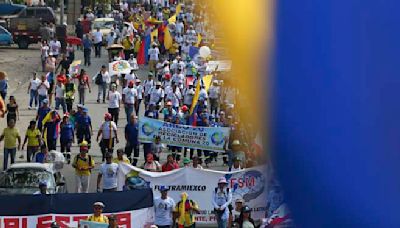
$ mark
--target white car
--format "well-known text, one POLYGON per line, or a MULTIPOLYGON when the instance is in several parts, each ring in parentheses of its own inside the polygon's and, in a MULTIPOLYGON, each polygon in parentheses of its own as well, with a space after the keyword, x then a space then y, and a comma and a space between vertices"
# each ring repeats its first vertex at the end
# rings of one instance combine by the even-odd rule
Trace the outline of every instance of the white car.
POLYGON ((7 170, 0 174, 0 195, 28 194, 33 194, 39 190, 39 183, 43 182, 47 182, 47 190, 50 194, 61 193, 66 193, 67 191, 65 179, 58 170, 53 163, 15 163, 10 166, 7 170))

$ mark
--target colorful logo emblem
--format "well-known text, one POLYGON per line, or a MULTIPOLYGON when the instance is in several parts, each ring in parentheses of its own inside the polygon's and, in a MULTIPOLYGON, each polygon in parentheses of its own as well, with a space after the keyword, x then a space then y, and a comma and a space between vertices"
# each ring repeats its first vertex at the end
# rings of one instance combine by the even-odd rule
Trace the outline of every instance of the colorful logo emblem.
POLYGON ((142 132, 147 136, 149 136, 153 134, 155 130, 155 128, 149 123, 144 123, 142 127, 142 132))
POLYGON ((222 132, 214 132, 211 136, 211 140, 214 145, 218 146, 224 143, 224 136, 222 132))

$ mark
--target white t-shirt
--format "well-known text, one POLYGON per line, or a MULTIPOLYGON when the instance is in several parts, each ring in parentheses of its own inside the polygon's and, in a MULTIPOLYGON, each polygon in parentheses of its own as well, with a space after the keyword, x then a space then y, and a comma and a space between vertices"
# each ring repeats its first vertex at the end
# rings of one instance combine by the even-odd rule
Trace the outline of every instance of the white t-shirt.
POLYGON ((112 121, 107 121, 102 123, 99 128, 100 129, 102 130, 102 138, 105 139, 110 139, 110 125, 111 127, 111 135, 114 139, 115 135, 114 131, 117 131, 117 127, 115 123, 112 121))
POLYGON ((51 40, 49 43, 50 49, 54 56, 55 55, 59 55, 61 47, 61 45, 60 41, 56 40, 58 41, 51 40))
POLYGON ((38 94, 42 96, 47 96, 48 92, 48 90, 50 87, 50 85, 48 81, 46 81, 42 83, 42 82, 39 83, 38 90, 38 94))
POLYGON ((65 94, 65 89, 64 85, 61 84, 61 86, 57 85, 56 84, 55 90, 55 94, 56 98, 64 98, 65 94))
POLYGON ((209 92, 209 98, 215 99, 219 98, 220 93, 220 89, 219 86, 211 86, 209 89, 208 94, 209 92))
POLYGON ((49 48, 50 47, 46 45, 41 47, 41 53, 43 54, 41 54, 43 58, 47 58, 48 56, 49 48))
POLYGON ((181 74, 174 74, 172 78, 172 82, 180 87, 182 86, 180 85, 183 85, 185 78, 184 74, 180 73, 181 74))
POLYGON ((103 35, 101 31, 95 31, 97 32, 93 32, 94 42, 95 44, 98 43, 102 42, 102 37, 103 35))
POLYGON ((99 170, 100 175, 101 173, 102 175, 103 189, 110 189, 117 188, 117 178, 118 168, 118 164, 114 163, 109 164, 105 163, 102 163, 99 170))
POLYGON ((37 90, 39 85, 40 85, 41 81, 40 79, 36 78, 37 79, 33 79, 29 82, 31 83, 31 88, 30 86, 31 90, 37 90))
POLYGON ((149 93, 150 93, 150 101, 149 105, 150 104, 156 105, 160 100, 160 99, 164 97, 164 92, 162 88, 156 89, 156 87, 153 87, 149 93))
POLYGON ((138 86, 137 84, 134 88, 136 89, 137 93, 137 99, 143 99, 143 86, 139 84, 138 86))
POLYGON ((191 104, 193 100, 193 96, 195 96, 190 93, 190 91, 191 91, 195 92, 194 91, 193 89, 187 89, 184 94, 184 101, 183 99, 184 104, 191 104))
POLYGON ((176 26, 175 28, 177 33, 183 34, 184 26, 183 22, 178 22, 177 21, 176 26))
POLYGON ((132 81, 134 82, 136 80, 136 76, 133 72, 132 74, 127 74, 125 75, 125 79, 127 83, 127 86, 131 80, 132 81))
POLYGON ((150 56, 149 60, 153 60, 158 61, 159 59, 159 55, 160 53, 158 48, 156 47, 154 48, 150 48, 148 52, 149 56, 150 56))
POLYGON ((179 90, 180 89, 176 89, 176 90, 174 93, 171 89, 169 92, 166 97, 166 100, 170 100, 172 102, 172 106, 175 107, 179 107, 180 103, 180 101, 182 98, 182 96, 179 90))
POLYGON ((244 221, 242 225, 242 228, 254 228, 254 226, 251 222, 247 221, 244 221))
POLYGON ((114 92, 110 91, 109 94, 109 103, 108 108, 119 108, 120 104, 120 102, 122 99, 121 94, 117 91, 114 92))
POLYGON ((122 93, 123 93, 124 96, 125 94, 125 104, 134 104, 137 96, 137 92, 135 88, 131 88, 128 87, 124 88, 122 93))
POLYGON ((161 197, 158 197, 154 199, 155 217, 155 224, 159 226, 169 226, 173 224, 172 216, 172 212, 175 207, 175 203, 173 199, 169 197, 165 199, 161 199, 161 197))
POLYGON ((155 85, 154 80, 145 80, 144 83, 144 90, 145 96, 149 95, 149 93, 152 87, 153 88, 155 85))

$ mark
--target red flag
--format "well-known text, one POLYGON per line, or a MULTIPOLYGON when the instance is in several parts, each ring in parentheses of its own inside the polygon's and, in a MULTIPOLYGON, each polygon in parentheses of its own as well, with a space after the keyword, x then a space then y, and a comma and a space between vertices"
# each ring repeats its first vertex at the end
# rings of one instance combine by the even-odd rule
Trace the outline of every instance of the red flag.
POLYGON ((146 63, 145 50, 145 45, 144 41, 142 41, 137 57, 137 63, 140 65, 144 65, 146 63))

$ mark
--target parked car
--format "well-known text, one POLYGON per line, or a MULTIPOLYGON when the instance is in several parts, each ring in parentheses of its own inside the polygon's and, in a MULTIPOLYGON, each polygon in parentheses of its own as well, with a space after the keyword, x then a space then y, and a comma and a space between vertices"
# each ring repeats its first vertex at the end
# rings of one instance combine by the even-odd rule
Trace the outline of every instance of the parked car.
POLYGON ((0 45, 4 45, 8 46, 12 44, 13 42, 13 38, 11 33, 4 28, 5 27, 0 26, 0 45))
POLYGON ((28 7, 23 10, 22 11, 18 16, 20 18, 31 18, 38 19, 42 22, 50 23, 50 22, 54 24, 56 23, 56 17, 54 12, 52 8, 48 7, 36 6, 32 7, 28 7))
POLYGON ((0 195, 27 194, 33 194, 39 190, 39 182, 47 182, 47 189, 50 194, 61 193, 67 193, 65 179, 52 163, 47 163, 43 164, 39 163, 14 163, 9 168, 0 175, 0 195))
POLYGON ((18 15, 22 10, 26 8, 26 6, 19 4, 12 4, 14 3, 10 0, 0 0, 0 16, 3 17, 10 17, 18 15))

